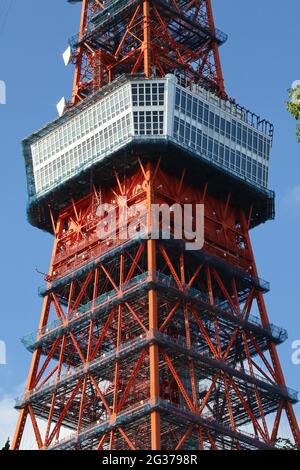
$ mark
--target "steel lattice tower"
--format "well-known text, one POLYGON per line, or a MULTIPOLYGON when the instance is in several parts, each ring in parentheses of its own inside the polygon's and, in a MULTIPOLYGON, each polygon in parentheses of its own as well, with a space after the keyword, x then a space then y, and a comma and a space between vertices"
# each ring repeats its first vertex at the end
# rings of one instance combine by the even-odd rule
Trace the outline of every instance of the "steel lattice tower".
MULTIPOLYGON (((268 189, 268 166, 273 133, 272 125, 229 99, 225 91, 218 48, 226 41, 226 35, 215 28, 210 0, 83 0, 79 35, 71 39, 72 60, 76 67, 72 100, 63 115, 24 141, 29 197, 28 215, 32 225, 54 234, 54 246, 49 273, 40 294, 44 299, 38 331, 24 338, 22 342, 33 355, 25 393, 16 401, 20 414, 13 444, 14 449, 20 449, 26 426, 32 425, 38 449, 267 449, 275 447, 281 421, 285 413, 295 442, 300 447, 299 430, 292 405, 297 402, 297 393, 286 387, 276 348, 287 336, 285 331, 269 322, 264 300, 269 285, 258 277, 249 230, 274 217, 274 193, 268 189), (205 204, 205 244, 202 250, 186 251, 184 241, 175 238, 152 240, 150 208, 154 204, 205 204), (125 198, 130 217, 125 223, 134 227, 135 235, 127 239, 120 237, 125 225, 119 224, 118 237, 101 240, 98 235, 99 224, 107 224, 106 204, 114 205, 121 221, 120 202, 125 198), (141 226, 147 227, 148 239, 139 236, 141 226), (129 210, 137 204, 142 208, 138 213, 129 210)), ((170 230, 175 230, 171 219, 170 230)))

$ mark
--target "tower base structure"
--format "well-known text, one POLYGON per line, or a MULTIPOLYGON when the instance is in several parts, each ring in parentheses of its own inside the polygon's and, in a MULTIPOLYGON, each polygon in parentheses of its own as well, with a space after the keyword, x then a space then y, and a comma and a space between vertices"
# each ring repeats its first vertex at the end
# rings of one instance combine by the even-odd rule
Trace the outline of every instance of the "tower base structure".
POLYGON ((123 176, 120 167, 113 177, 115 183, 108 186, 93 186, 90 193, 63 209, 54 223, 55 243, 47 284, 39 293, 44 299, 39 331, 23 339, 26 348, 34 354, 25 394, 16 403, 21 412, 12 448, 20 448, 26 419, 32 424, 38 448, 43 449, 177 450, 214 449, 275 449, 281 420, 286 412, 295 443, 299 447, 299 431, 292 405, 297 402, 297 393, 286 387, 276 349, 288 336, 283 329, 270 324, 263 297, 270 286, 258 277, 249 235, 252 213, 234 205, 229 191, 227 198, 221 198, 210 192, 210 180, 195 186, 193 173, 186 167, 179 174, 165 172, 162 156, 148 163, 137 157, 135 171, 123 176), (175 219, 170 219, 170 237, 166 240, 162 232, 158 240, 152 239, 149 213, 153 204, 183 205, 192 204, 194 217, 197 204, 205 204, 205 244, 201 250, 186 250, 185 240, 175 239, 175 219), (98 210, 107 204, 115 206, 118 221, 116 235, 99 241, 99 229, 107 227, 108 213, 98 210), (121 210, 125 195, 129 217, 122 226, 121 210), (130 238, 124 237, 125 228, 132 230, 130 238))

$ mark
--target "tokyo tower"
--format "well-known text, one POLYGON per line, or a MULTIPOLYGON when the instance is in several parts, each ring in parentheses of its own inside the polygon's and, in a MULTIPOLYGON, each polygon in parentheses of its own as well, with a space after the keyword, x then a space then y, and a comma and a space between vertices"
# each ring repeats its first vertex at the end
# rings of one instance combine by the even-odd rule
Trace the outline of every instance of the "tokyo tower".
POLYGON ((118 450, 256 450, 277 448, 281 421, 288 422, 296 447, 300 448, 299 429, 293 408, 298 394, 287 387, 277 353, 277 346, 287 339, 287 331, 270 323, 264 300, 270 286, 259 277, 250 240, 250 230, 274 217, 274 193, 268 187, 269 162, 273 136, 273 125, 237 103, 226 94, 218 49, 228 37, 215 27, 210 0, 83 0, 79 34, 71 38, 64 59, 75 65, 72 101, 60 103, 60 116, 24 140, 23 144, 28 186, 28 217, 32 225, 53 235, 54 243, 49 272, 39 293, 44 300, 38 330, 22 338, 24 345, 33 355, 24 394, 16 400, 19 417, 12 448, 21 450, 28 428, 32 429, 37 449, 118 450), (204 246, 200 249, 186 249, 190 236, 178 221, 173 210, 168 221, 169 237, 159 219, 159 237, 153 237, 152 210, 153 205, 190 209, 189 220, 192 233, 195 229, 198 206, 204 204, 204 246))

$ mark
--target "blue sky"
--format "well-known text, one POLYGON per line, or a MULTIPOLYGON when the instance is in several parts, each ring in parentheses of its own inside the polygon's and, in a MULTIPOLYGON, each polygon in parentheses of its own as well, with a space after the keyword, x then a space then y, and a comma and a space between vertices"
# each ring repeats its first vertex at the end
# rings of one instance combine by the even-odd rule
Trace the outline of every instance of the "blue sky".
MULTIPOLYGON (((67 0, 53 0, 49 2, 13 0, 11 9, 4 24, 2 5, 9 5, 11 0, 0 0, 0 79, 5 80, 7 87, 7 104, 0 107, 1 204, 0 241, 1 251, 0 290, 1 294, 0 327, 0 340, 5 340, 7 347, 7 366, 0 366, 0 443, 14 425, 15 415, 11 409, 12 397, 19 393, 21 384, 25 382, 31 355, 25 351, 19 337, 37 328, 42 300, 37 296, 37 288, 44 281, 35 271, 36 267, 45 273, 48 269, 52 242, 50 236, 30 226, 26 219, 26 195, 25 176, 20 140, 56 116, 56 104, 63 95, 70 96, 72 81, 72 68, 65 69, 61 56, 67 45, 67 38, 77 32, 79 21, 79 5, 68 5, 67 0)), ((250 2, 233 0, 213 0, 217 26, 229 34, 229 40, 220 50, 227 91, 241 104, 262 115, 274 123, 276 132, 272 156, 270 185, 276 192, 277 210, 276 221, 267 223, 252 232, 252 239, 260 276, 271 282, 271 293, 265 296, 271 321, 286 328, 290 339, 278 349, 288 384, 300 391, 300 367, 291 364, 292 342, 300 338, 299 292, 300 234, 300 145, 296 143, 294 122, 285 111, 287 90, 293 80, 300 79, 299 54, 299 26, 300 0, 288 0, 278 9, 272 0, 254 0, 250 2)))

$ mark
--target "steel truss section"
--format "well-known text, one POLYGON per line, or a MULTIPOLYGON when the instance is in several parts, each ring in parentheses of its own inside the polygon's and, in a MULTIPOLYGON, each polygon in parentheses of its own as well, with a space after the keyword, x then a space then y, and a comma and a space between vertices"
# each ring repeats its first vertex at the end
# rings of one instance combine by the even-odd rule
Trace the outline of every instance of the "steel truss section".
MULTIPOLYGON (((139 170, 124 176, 115 175, 115 184, 107 188, 94 186, 88 196, 72 203, 54 220, 55 244, 47 284, 40 292, 44 300, 38 332, 24 339, 24 344, 34 355, 25 394, 17 401, 20 417, 13 445, 14 450, 20 448, 27 419, 32 424, 39 449, 267 449, 276 447, 279 427, 285 411, 296 445, 299 445, 299 431, 292 405, 297 402, 297 393, 286 387, 275 347, 286 339, 286 332, 269 323, 263 297, 269 286, 258 277, 249 235, 250 215, 232 205, 230 193, 225 201, 210 193, 208 183, 199 189, 192 185, 185 171, 178 178, 162 169, 159 160, 155 163, 141 164, 139 170), (184 241, 152 239, 149 212, 152 203, 205 204, 205 244, 202 250, 186 251, 184 241), (97 228, 104 216, 99 214, 98 206, 109 202, 116 205, 126 194, 128 208, 138 203, 143 209, 119 226, 118 237, 111 241, 97 239, 97 228), (119 237, 130 223, 137 228, 137 235, 130 240, 119 237)), ((171 235, 175 233, 174 221, 170 220, 171 235)))
POLYGON ((122 0, 104 3, 93 0, 83 0, 80 33, 69 40, 73 51, 73 61, 76 66, 76 70, 73 91, 73 105, 84 99, 99 88, 111 82, 123 74, 143 74, 147 77, 164 76, 168 73, 174 73, 200 84, 224 98, 226 95, 218 49, 227 39, 227 35, 215 28, 213 14, 210 0, 194 0, 190 1, 174 0, 122 0))

